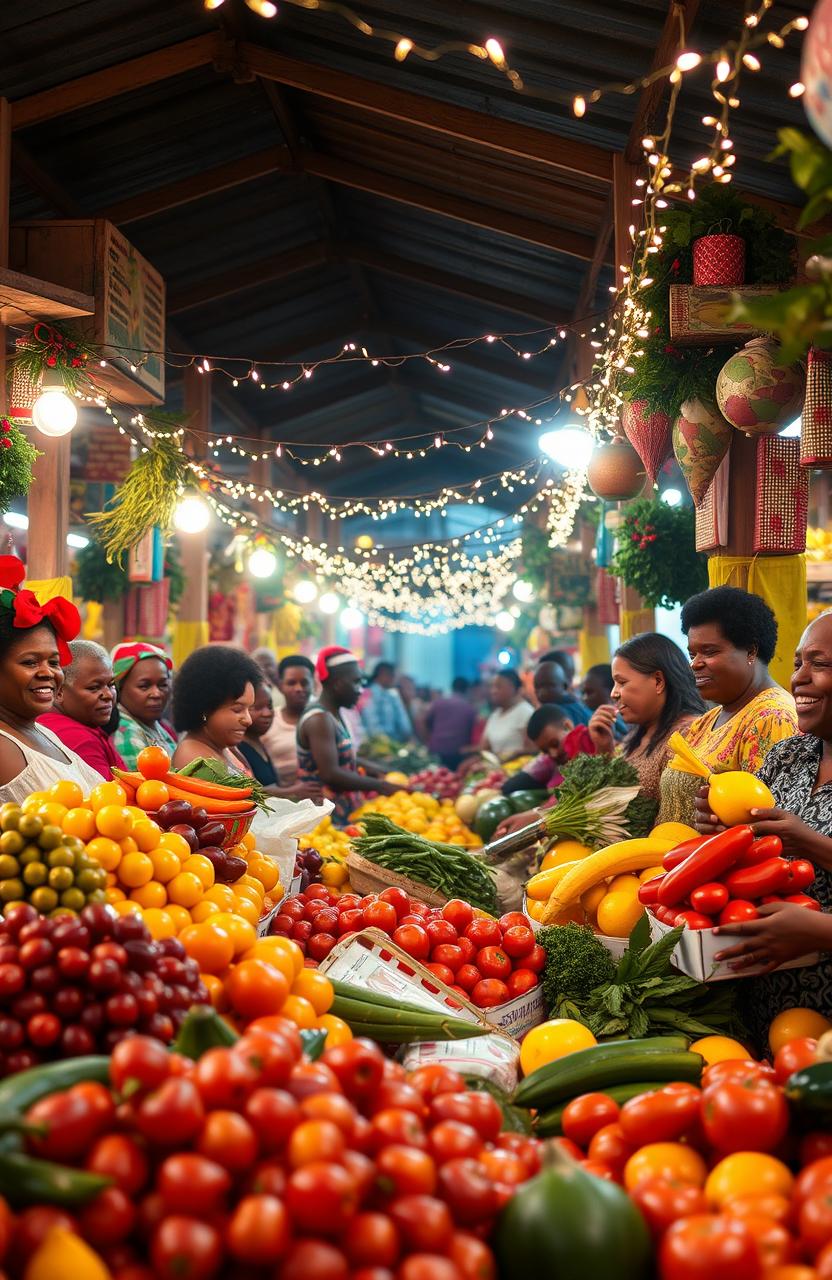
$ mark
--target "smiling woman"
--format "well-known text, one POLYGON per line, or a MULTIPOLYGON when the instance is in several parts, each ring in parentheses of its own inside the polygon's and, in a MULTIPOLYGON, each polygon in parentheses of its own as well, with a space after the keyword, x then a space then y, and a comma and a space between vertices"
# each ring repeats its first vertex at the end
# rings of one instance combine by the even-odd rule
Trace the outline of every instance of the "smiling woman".
POLYGON ((256 688, 262 681, 261 669, 247 654, 230 646, 212 645, 197 650, 186 659, 178 674, 174 692, 173 712, 176 729, 183 735, 173 757, 173 765, 177 770, 200 756, 214 757, 236 772, 251 774, 251 770, 238 748, 251 724, 256 688))
POLYGON ((54 709, 39 716, 38 723, 52 731, 64 745, 72 749, 104 778, 110 780, 112 767, 124 768, 124 762, 112 743, 107 728, 112 718, 116 699, 114 673, 110 656, 102 646, 87 640, 76 640, 69 645, 73 663, 65 670, 63 687, 57 692, 54 709))

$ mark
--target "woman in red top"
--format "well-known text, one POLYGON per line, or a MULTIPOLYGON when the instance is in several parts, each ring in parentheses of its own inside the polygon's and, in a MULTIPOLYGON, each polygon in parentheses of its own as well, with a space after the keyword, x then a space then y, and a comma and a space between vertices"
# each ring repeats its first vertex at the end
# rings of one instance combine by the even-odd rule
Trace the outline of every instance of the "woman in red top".
POLYGON ((112 777, 112 767, 125 768, 124 764, 106 730, 112 718, 116 700, 114 677, 111 659, 103 647, 89 640, 75 640, 69 646, 72 659, 71 665, 65 670, 63 687, 58 692, 53 709, 38 717, 38 722, 53 732, 62 743, 108 780, 112 777))

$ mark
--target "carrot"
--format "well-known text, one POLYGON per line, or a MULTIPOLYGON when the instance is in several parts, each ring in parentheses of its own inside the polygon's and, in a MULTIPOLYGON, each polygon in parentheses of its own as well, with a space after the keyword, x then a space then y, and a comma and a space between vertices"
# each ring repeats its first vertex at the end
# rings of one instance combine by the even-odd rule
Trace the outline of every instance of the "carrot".
POLYGON ((134 790, 146 780, 142 774, 138 772, 132 772, 112 767, 112 774, 116 779, 127 787, 132 787, 134 790))
POLYGON ((184 800, 197 807, 202 807, 210 814, 220 815, 246 813, 250 812, 254 807, 251 800, 247 798, 232 800, 218 799, 213 797, 199 796, 193 792, 185 790, 169 782, 165 781, 171 800, 184 800))
POLYGON ((185 776, 175 773, 168 773, 163 780, 166 785, 175 787, 183 791, 190 792, 197 796, 218 799, 227 799, 231 801, 249 797, 251 793, 251 788, 246 786, 232 787, 189 776, 185 776))

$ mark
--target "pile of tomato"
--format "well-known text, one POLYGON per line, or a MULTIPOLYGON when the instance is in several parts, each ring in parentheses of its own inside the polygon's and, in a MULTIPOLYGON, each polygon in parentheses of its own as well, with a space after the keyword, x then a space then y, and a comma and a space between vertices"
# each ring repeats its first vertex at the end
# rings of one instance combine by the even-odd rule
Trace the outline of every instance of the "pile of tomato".
POLYGON ((605 1093, 590 1093, 575 1099, 564 1110, 560 1143, 594 1175, 621 1183, 642 1212, 657 1245, 659 1280, 830 1280, 832 1276, 832 1130, 796 1135, 790 1127, 789 1110, 782 1086, 792 1073, 813 1061, 816 1041, 802 1038, 784 1045, 775 1056, 774 1064, 736 1060, 715 1063, 704 1070, 700 1089, 688 1083, 671 1083, 619 1105, 605 1093))
POLYGON ((367 928, 379 929, 412 958, 424 964, 430 972, 457 993, 482 1008, 492 1008, 535 988, 545 963, 545 951, 535 940, 527 918, 520 912, 508 912, 498 920, 479 912, 461 899, 453 899, 440 908, 431 908, 397 888, 388 888, 378 895, 335 894, 326 885, 310 885, 304 892, 281 903, 270 932, 292 938, 312 961, 324 960, 340 940, 348 934, 367 928))
POLYGON ((168 1052, 156 1041, 139 1035, 119 1043, 111 1058, 111 1090, 90 1082, 50 1096, 31 1107, 27 1117, 43 1136, 29 1138, 32 1153, 112 1178, 112 1184, 76 1212, 41 1205, 25 1210, 4 1234, 12 1240, 5 1264, 15 1276, 25 1268, 26 1256, 56 1224, 79 1234, 102 1256, 115 1280, 206 1280, 221 1276, 269 1280, 494 1280, 494 1260, 485 1238, 502 1205, 541 1167, 538 1140, 502 1132, 502 1111, 490 1094, 468 1091, 460 1075, 439 1064, 408 1073, 367 1040, 328 1049, 317 1063, 304 1059, 298 1029, 281 1018, 268 1018, 252 1025, 233 1048, 208 1050, 195 1065, 168 1052))

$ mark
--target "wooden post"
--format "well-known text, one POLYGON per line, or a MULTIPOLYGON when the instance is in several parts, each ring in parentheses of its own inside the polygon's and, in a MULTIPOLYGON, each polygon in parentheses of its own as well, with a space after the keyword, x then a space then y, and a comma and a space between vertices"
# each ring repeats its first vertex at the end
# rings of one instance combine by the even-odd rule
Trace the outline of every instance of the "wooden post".
MULTIPOLYGON (((0 97, 0 267, 8 267, 9 258, 10 202, 11 158, 11 106, 5 98, 0 97)), ((0 413, 5 413, 7 406, 6 357, 6 327, 0 323, 0 413)))
MULTIPOLYGON (((207 531, 200 533, 180 535, 180 542, 185 585, 179 607, 176 629, 177 640, 174 646, 174 661, 178 666, 189 653, 208 641, 208 564, 207 531)), ((211 421, 211 373, 198 373, 196 366, 190 366, 185 370, 184 385, 184 408, 199 441, 195 447, 202 448, 201 442, 210 431, 211 421)))

